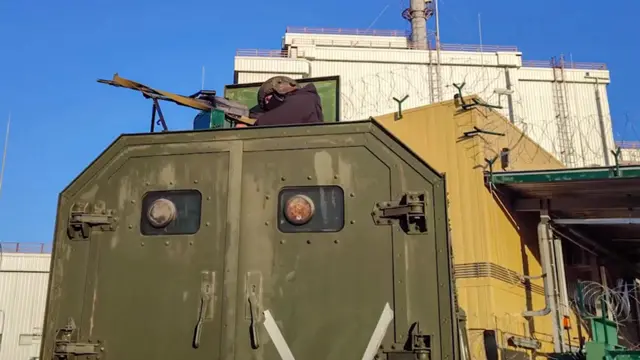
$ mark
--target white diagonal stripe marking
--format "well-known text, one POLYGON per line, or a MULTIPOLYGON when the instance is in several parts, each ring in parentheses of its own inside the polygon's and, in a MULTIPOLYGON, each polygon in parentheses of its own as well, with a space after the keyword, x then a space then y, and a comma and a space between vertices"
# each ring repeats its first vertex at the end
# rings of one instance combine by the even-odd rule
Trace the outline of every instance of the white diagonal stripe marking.
POLYGON ((264 325, 282 360, 295 360, 292 353, 274 319, 269 310, 264 311, 265 318, 264 325))
POLYGON ((372 335, 365 351, 363 355, 362 360, 372 360, 376 354, 383 340, 387 330, 390 324, 394 317, 394 313, 389 304, 390 303, 386 303, 381 315, 372 335))

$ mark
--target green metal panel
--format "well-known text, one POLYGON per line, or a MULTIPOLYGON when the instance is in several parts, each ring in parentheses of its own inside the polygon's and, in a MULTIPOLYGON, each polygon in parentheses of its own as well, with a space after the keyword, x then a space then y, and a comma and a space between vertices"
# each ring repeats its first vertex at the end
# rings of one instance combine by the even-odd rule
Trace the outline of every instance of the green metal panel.
POLYGON ((585 345, 585 351, 587 355, 586 359, 591 360, 605 360, 606 353, 606 349, 605 345, 601 343, 591 342, 587 342, 585 345))
POLYGON ((607 345, 609 347, 614 347, 618 345, 618 339, 617 324, 613 321, 603 318, 594 317, 589 319, 591 326, 591 332, 593 341, 607 345))
MULTIPOLYGON (((217 352, 220 346, 221 308, 220 298, 213 298, 208 304, 202 328, 200 351, 195 353, 192 347, 195 321, 201 306, 201 288, 206 276, 213 287, 213 294, 222 294, 224 234, 227 221, 226 208, 228 192, 229 144, 222 142, 199 154, 187 153, 178 146, 167 145, 161 150, 157 147, 133 146, 119 146, 122 152, 114 157, 91 181, 73 193, 63 194, 64 203, 59 210, 62 215, 69 214, 69 204, 80 200, 105 201, 107 210, 114 210, 118 221, 113 231, 95 232, 87 239, 67 240, 64 226, 59 226, 56 238, 53 271, 53 284, 47 321, 48 334, 64 326, 71 316, 78 327, 78 340, 82 342, 95 341, 105 342, 104 348, 110 358, 120 359, 135 358, 209 358, 206 353, 217 352), (198 190, 202 199, 200 228, 196 234, 147 236, 141 234, 140 221, 145 212, 141 207, 145 194, 154 191, 169 191, 178 189, 198 190), (68 262, 67 257, 74 259, 76 252, 83 256, 85 262, 68 262), (78 274, 84 274, 83 282, 76 279, 78 274)), ((50 358, 52 337, 46 337, 44 347, 44 358, 50 358)))
MULTIPOLYGON (((396 314, 381 343, 386 351, 400 350, 409 339, 410 329, 418 322, 422 333, 431 336, 432 359, 458 359, 447 226, 444 178, 425 165, 373 121, 330 125, 235 129, 122 136, 62 193, 58 213, 41 359, 51 359, 59 331, 72 317, 77 326, 70 345, 89 347, 109 359, 281 359, 266 317, 271 314, 294 358, 361 359, 386 303, 396 314), (284 187, 316 190, 320 186, 339 186, 343 195, 340 199, 321 192, 316 205, 319 213, 343 202, 343 223, 330 231, 296 232, 281 228, 282 208, 279 196, 284 187), (410 236, 397 224, 375 224, 372 214, 374 203, 393 201, 410 191, 425 193, 426 232, 410 236), (201 195, 201 205, 181 208, 175 226, 161 231, 146 224, 149 193, 196 189, 201 195), (109 225, 97 227, 84 239, 77 231, 71 240, 67 230, 70 208, 80 201, 105 202, 105 214, 96 211, 95 219, 111 214, 109 225), (200 211, 197 233, 169 234, 190 224, 187 220, 200 211)), ((322 216, 315 225, 324 226, 331 220, 322 216)))
POLYGON ((620 166, 617 170, 615 167, 609 168, 602 167, 598 168, 568 169, 553 170, 533 171, 496 172, 488 175, 493 183, 498 184, 526 183, 549 182, 610 179, 619 178, 636 178, 640 177, 640 167, 636 166, 620 166))

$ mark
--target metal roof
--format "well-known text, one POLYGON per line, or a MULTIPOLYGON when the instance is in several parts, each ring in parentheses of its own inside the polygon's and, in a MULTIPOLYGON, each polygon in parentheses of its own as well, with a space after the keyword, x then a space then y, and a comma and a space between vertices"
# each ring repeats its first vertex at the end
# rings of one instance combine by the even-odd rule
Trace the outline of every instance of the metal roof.
POLYGON ((587 243, 604 256, 617 261, 624 261, 629 265, 633 264, 634 269, 640 274, 640 248, 640 166, 615 166, 607 167, 486 173, 485 178, 488 183, 511 200, 510 207, 516 211, 540 212, 547 209, 556 229, 574 238, 587 243))
POLYGON ((487 173, 487 176, 491 178, 494 184, 534 183, 562 182, 563 183, 574 181, 597 180, 628 179, 640 178, 640 166, 617 166, 612 167, 597 167, 585 168, 563 169, 524 171, 516 171, 496 172, 492 174, 487 173))

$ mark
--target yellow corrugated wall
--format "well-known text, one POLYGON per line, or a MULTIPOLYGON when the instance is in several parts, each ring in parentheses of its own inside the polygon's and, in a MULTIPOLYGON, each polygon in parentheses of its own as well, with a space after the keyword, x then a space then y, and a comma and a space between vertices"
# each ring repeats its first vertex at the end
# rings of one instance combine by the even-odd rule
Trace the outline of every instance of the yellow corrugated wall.
MULTIPOLYGON (((551 336, 551 320, 549 316, 538 318, 532 324, 520 314, 527 309, 537 310, 544 307, 544 298, 541 293, 542 280, 531 281, 538 287, 538 291, 527 292, 515 274, 540 275, 541 269, 538 254, 536 225, 538 220, 537 216, 516 219, 504 208, 505 204, 485 185, 483 173, 487 165, 484 158, 492 159, 504 148, 510 148, 510 166, 505 170, 524 170, 562 168, 562 164, 525 135, 498 113, 485 108, 480 108, 461 112, 454 101, 440 103, 403 111, 403 118, 396 121, 392 113, 375 119, 438 171, 446 174, 452 242, 457 276, 457 287, 460 304, 467 313, 471 350, 474 358, 485 358, 480 329, 498 329, 499 343, 506 346, 503 340, 506 334, 533 336, 544 342, 543 350, 549 351, 551 336), (512 271, 508 282, 490 275, 464 276, 465 271, 457 271, 462 264, 492 263, 512 271), (473 130, 474 125, 481 129, 506 134, 502 136, 483 134, 472 137, 463 137, 464 132, 473 130)), ((494 165, 494 171, 501 171, 499 158, 494 165)))

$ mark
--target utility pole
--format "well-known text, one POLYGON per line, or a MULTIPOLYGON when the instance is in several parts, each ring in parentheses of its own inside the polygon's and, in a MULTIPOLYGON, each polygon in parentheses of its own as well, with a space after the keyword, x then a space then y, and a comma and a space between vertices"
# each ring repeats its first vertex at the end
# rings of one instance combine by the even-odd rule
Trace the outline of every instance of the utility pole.
POLYGON ((601 134, 601 139, 604 158, 605 164, 607 167, 611 166, 610 162, 609 151, 608 147, 607 142, 604 119, 599 88, 599 80, 609 80, 605 77, 592 76, 588 71, 585 76, 585 79, 595 79, 595 93, 597 109, 598 116, 601 134))

